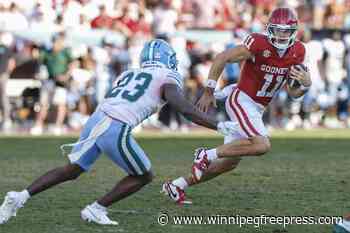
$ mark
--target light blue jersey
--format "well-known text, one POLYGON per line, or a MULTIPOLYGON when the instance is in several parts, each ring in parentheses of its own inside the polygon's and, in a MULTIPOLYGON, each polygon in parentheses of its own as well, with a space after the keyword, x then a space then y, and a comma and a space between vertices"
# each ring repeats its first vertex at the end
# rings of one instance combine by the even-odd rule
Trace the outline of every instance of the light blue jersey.
POLYGON ((71 162, 77 164, 85 170, 88 170, 98 158, 102 152, 108 155, 110 159, 125 171, 126 173, 134 175, 141 175, 148 171, 151 167, 151 163, 145 153, 137 143, 131 134, 131 129, 156 112, 166 102, 162 99, 161 92, 161 86, 167 83, 175 84, 182 88, 182 81, 178 73, 165 68, 149 67, 151 68, 135 69, 124 72, 117 80, 115 85, 107 95, 105 99, 90 118, 82 132, 79 141, 68 156, 71 162))
POLYGON ((99 109, 112 117, 128 124, 129 126, 134 127, 141 123, 144 120, 159 110, 163 106, 165 102, 162 98, 161 93, 161 87, 166 83, 178 85, 182 89, 183 82, 181 77, 178 72, 165 68, 161 68, 152 66, 140 69, 131 69, 121 74, 117 79, 114 86, 107 95, 105 100, 100 105, 99 109))
POLYGON ((73 150, 68 156, 71 162, 78 165, 85 170, 89 170, 90 168, 99 157, 101 153, 105 153, 112 161, 130 175, 142 175, 148 172, 151 168, 151 164, 146 154, 137 143, 131 134, 132 129, 157 111, 165 102, 162 98, 162 86, 165 84, 174 84, 182 88, 183 85, 181 76, 177 72, 177 63, 175 51, 164 41, 160 40, 154 40, 146 44, 141 54, 140 62, 142 68, 129 70, 121 74, 117 79, 113 87, 85 125, 78 142, 74 144, 73 150))

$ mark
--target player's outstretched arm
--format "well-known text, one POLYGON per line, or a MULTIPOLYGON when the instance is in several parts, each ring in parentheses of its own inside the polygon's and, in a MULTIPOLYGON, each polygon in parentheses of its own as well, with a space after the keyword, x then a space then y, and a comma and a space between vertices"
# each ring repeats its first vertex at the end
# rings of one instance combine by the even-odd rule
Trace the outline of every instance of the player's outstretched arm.
POLYGON ((196 107, 187 101, 182 91, 177 85, 173 84, 163 84, 162 89, 163 99, 165 100, 173 107, 179 112, 183 114, 187 119, 195 123, 214 130, 217 130, 218 121, 196 109, 196 107))
POLYGON ((226 63, 233 63, 248 59, 252 57, 252 53, 248 50, 246 46, 240 44, 239 46, 226 50, 220 53, 215 57, 212 65, 209 72, 208 81, 207 79, 205 90, 202 96, 199 100, 197 104, 198 108, 203 112, 207 112, 210 105, 213 104, 215 107, 216 105, 215 99, 213 94, 216 86, 217 81, 224 69, 226 63))

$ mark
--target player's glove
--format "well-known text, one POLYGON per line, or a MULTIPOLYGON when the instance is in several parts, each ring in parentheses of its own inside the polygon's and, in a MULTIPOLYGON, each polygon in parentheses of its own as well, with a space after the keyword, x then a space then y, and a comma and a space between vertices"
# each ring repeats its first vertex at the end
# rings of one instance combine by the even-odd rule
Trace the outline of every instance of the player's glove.
POLYGON ((235 133, 233 132, 237 132, 238 128, 238 124, 231 121, 227 121, 223 122, 219 122, 217 126, 217 131, 225 136, 231 135, 235 133))

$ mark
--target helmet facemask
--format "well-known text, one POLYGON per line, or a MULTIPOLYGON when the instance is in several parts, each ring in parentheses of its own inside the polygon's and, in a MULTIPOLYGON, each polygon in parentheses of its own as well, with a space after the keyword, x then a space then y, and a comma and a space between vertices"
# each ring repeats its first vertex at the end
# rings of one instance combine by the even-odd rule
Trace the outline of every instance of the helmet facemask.
POLYGON ((270 24, 267 27, 268 37, 271 44, 278 49, 284 50, 288 48, 294 44, 296 38, 297 32, 297 26, 284 25, 270 24))

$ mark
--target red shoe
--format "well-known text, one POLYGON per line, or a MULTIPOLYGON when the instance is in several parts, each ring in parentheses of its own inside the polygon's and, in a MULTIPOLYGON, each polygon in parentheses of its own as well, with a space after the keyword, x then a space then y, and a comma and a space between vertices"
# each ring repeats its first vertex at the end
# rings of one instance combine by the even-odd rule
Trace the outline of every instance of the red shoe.
POLYGON ((208 169, 210 163, 207 157, 206 149, 204 148, 197 148, 194 155, 194 161, 192 167, 192 175, 195 181, 198 182, 201 178, 205 170, 208 169))
POLYGON ((180 205, 187 204, 192 204, 192 202, 187 200, 186 199, 185 195, 185 191, 179 187, 173 184, 169 181, 166 181, 162 186, 162 187, 161 193, 163 193, 167 195, 175 202, 180 205))

